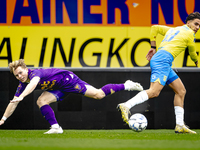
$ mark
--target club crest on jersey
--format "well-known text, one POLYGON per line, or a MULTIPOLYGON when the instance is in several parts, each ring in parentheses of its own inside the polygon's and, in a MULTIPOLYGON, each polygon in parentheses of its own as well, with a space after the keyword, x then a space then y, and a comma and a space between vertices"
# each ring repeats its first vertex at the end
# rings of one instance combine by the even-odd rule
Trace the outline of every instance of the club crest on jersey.
POLYGON ((74 87, 74 89, 78 90, 76 91, 81 90, 81 86, 77 83, 74 87))

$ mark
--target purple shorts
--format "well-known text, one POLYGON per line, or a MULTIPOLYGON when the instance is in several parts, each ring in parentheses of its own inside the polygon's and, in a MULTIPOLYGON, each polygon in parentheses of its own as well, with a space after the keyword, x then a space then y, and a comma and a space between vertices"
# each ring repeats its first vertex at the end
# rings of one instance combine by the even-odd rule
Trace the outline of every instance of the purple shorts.
POLYGON ((74 74, 69 74, 71 75, 66 75, 66 77, 64 77, 68 80, 69 78, 69 82, 66 82, 62 88, 63 89, 46 90, 49 92, 53 94, 57 99, 57 101, 61 101, 70 93, 79 93, 83 95, 85 94, 86 90, 87 90, 85 85, 89 85, 89 84, 82 80, 76 75, 74 74))

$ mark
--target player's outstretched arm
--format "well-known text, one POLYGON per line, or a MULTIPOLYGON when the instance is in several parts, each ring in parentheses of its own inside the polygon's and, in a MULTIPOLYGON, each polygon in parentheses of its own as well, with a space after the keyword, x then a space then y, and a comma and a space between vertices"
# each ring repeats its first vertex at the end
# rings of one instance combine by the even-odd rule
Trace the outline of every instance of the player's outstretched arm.
MULTIPOLYGON (((7 118, 11 116, 15 110, 19 102, 15 102, 17 103, 9 103, 5 111, 3 116, 0 121, 0 125, 4 124, 4 122, 5 122, 7 118)), ((14 99, 17 98, 16 96, 14 99)))
POLYGON ((198 61, 195 62, 196 67, 198 67, 198 61))
POLYGON ((34 77, 26 87, 19 97, 11 101, 11 103, 19 102, 23 100, 23 98, 32 92, 33 92, 33 91, 36 87, 39 81, 40 81, 40 77, 34 77))
POLYGON ((191 43, 193 44, 188 45, 188 49, 190 56, 190 57, 195 64, 197 68, 198 66, 198 58, 195 48, 193 40, 191 43))

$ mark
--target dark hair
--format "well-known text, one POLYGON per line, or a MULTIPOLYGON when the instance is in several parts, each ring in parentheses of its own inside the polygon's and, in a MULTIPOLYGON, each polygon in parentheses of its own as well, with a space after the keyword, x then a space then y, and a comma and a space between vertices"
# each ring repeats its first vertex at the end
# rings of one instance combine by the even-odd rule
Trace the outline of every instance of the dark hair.
POLYGON ((187 24, 187 21, 196 19, 200 19, 200 13, 198 12, 194 12, 190 14, 189 14, 185 21, 187 24))

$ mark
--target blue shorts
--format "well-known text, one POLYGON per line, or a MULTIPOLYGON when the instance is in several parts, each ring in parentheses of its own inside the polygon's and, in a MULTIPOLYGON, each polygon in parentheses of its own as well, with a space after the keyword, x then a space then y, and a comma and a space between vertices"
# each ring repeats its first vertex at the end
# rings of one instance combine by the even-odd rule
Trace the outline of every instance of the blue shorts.
POLYGON ((165 86, 165 84, 169 84, 176 80, 178 78, 179 78, 178 76, 171 67, 174 59, 172 55, 168 52, 164 50, 160 50, 156 53, 155 53, 150 62, 151 73, 151 77, 150 82, 156 82, 158 81, 161 85, 165 86))
MULTIPOLYGON (((73 75, 72 80, 69 82, 61 89, 55 90, 57 89, 51 90, 46 90, 49 92, 53 94, 57 99, 57 101, 61 101, 70 93, 79 93, 84 95, 87 89, 85 85, 89 85, 89 84, 82 80, 76 75, 74 74, 70 74, 73 75)), ((69 78, 69 75, 67 75, 66 78, 69 78)))

